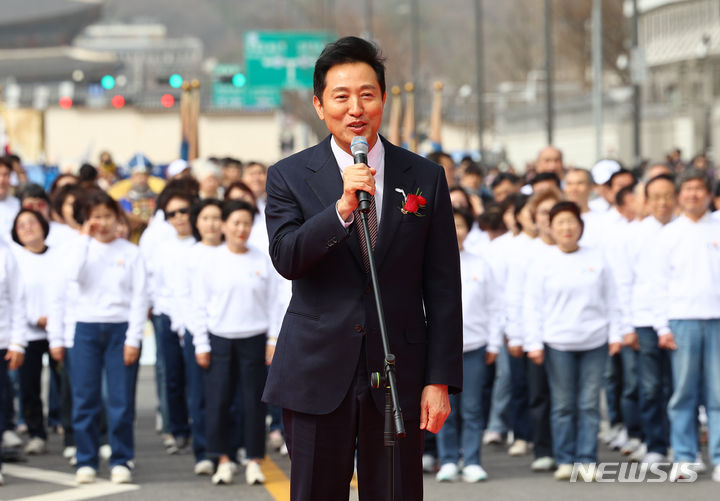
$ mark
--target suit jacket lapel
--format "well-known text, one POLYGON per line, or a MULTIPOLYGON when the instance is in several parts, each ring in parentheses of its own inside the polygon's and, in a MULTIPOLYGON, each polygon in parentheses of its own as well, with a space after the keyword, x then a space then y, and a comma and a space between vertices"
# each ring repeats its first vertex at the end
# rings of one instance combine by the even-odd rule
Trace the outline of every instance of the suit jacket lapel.
POLYGON ((400 149, 381 137, 385 151, 385 163, 383 203, 381 219, 375 250, 375 258, 378 270, 396 234, 403 215, 400 210, 402 203, 402 195, 396 192, 396 188, 401 188, 407 193, 412 193, 416 189, 415 180, 412 176, 411 165, 404 162, 403 155, 399 155, 400 149))
MULTIPOLYGON (((339 168, 330 146, 330 135, 323 142, 319 144, 306 167, 311 171, 305 180, 310 188, 321 202, 323 207, 334 206, 342 194, 343 190, 343 183, 339 168)), ((346 241, 349 250, 360 266, 364 269, 359 241, 352 225, 347 229, 353 232, 346 241)))

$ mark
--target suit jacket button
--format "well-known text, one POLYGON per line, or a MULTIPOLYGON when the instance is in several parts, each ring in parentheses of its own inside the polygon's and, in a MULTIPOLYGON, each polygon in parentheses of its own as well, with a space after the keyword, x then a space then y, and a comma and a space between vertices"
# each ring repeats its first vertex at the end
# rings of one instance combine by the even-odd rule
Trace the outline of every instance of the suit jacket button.
POLYGON ((328 240, 327 245, 328 248, 330 248, 338 243, 337 239, 336 237, 332 237, 332 238, 328 240))
POLYGON ((354 330, 359 333, 363 330, 361 325, 360 324, 356 324, 354 327, 354 330))

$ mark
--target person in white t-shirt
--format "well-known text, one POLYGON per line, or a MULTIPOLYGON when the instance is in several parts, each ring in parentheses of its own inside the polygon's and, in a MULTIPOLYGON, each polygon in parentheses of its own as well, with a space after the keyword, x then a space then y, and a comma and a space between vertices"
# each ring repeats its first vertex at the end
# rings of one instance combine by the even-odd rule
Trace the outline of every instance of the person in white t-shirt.
MULTIPOLYGON (((77 239, 67 255, 67 278, 77 283, 78 289, 74 343, 72 351, 71 382, 73 393, 73 427, 77 448, 77 462, 76 481, 81 484, 94 482, 98 467, 99 434, 98 425, 102 399, 102 371, 113 388, 107 395, 107 415, 109 440, 112 451, 110 458, 111 480, 115 483, 131 483, 134 457, 135 390, 143 329, 147 316, 146 275, 144 262, 137 246, 123 239, 116 238, 120 207, 106 192, 93 191, 84 200, 82 238, 77 239)), ((64 347, 58 346, 50 349, 54 358, 61 361, 64 357, 64 347)))
POLYGON ((0 238, 9 244, 11 229, 14 219, 20 208, 20 203, 18 199, 11 195, 11 175, 13 171, 10 161, 0 156, 0 238))
POLYGON ((608 351, 612 354, 619 352, 621 346, 620 315, 614 278, 602 250, 581 248, 578 244, 583 226, 579 207, 572 202, 565 201, 557 203, 550 211, 550 226, 556 246, 540 256, 533 266, 526 283, 524 318, 527 333, 525 343, 529 358, 536 363, 546 363, 552 403, 551 418, 554 456, 559 465, 555 473, 556 480, 570 479, 574 463, 595 463, 597 459, 597 437, 600 420, 598 403, 608 351))
MULTIPOLYGON (((49 305, 55 261, 54 252, 50 250, 45 241, 49 232, 49 225, 43 215, 31 209, 21 209, 15 220, 12 231, 13 241, 18 245, 13 248, 20 272, 21 282, 25 296, 26 314, 26 335, 27 345, 24 365, 19 369, 20 395, 24 422, 27 426, 30 439, 25 449, 25 454, 40 454, 46 452, 47 433, 41 395, 41 378, 43 367, 43 356, 49 352, 46 328, 48 321, 49 305)), ((50 359, 50 377, 57 373, 57 363, 50 359)))
POLYGON ((691 168, 681 172, 676 183, 679 188, 678 201, 683 211, 682 215, 663 228, 658 237, 655 252, 656 262, 653 286, 654 296, 654 326, 657 333, 659 347, 670 350, 674 390, 668 405, 670 424, 670 442, 678 467, 671 470, 670 481, 687 478, 687 467, 701 472, 706 468, 699 457, 697 412, 704 392, 708 423, 708 452, 714 468, 713 480, 720 482, 720 223, 707 212, 711 201, 711 184, 706 172, 691 168))
POLYGON ((481 449, 484 424, 483 395, 482 389, 488 375, 487 366, 494 363, 502 343, 501 320, 503 314, 502 301, 490 263, 483 256, 466 251, 463 246, 474 220, 468 209, 453 209, 460 254, 462 287, 463 317, 463 393, 451 396, 451 412, 437 436, 438 453, 441 467, 435 478, 439 481, 454 481, 458 475, 458 464, 462 450, 463 461, 462 478, 465 482, 474 483, 487 479, 487 474, 481 465, 481 449))
POLYGON ((233 200, 224 203, 222 215, 225 245, 217 247, 199 267, 193 285, 192 303, 194 320, 190 323, 193 333, 197 364, 207 370, 206 387, 206 412, 207 452, 209 457, 217 458, 218 468, 211 481, 215 484, 227 484, 233 481, 232 445, 228 440, 230 419, 229 412, 237 384, 242 385, 244 437, 249 462, 245 473, 247 484, 265 483, 265 478, 259 463, 265 455, 265 406, 261 401, 266 375, 265 363, 273 342, 268 339, 267 332, 278 332, 279 315, 274 314, 273 306, 280 282, 267 253, 247 244, 255 214, 254 207, 246 202, 233 200))

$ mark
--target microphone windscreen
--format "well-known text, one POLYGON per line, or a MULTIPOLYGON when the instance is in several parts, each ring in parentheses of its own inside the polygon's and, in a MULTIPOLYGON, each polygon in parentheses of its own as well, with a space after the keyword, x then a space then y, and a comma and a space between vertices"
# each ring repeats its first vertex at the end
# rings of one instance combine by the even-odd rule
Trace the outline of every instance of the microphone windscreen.
POLYGON ((359 154, 363 154, 367 155, 369 150, 369 146, 367 140, 362 136, 355 136, 351 142, 350 149, 353 156, 359 154))

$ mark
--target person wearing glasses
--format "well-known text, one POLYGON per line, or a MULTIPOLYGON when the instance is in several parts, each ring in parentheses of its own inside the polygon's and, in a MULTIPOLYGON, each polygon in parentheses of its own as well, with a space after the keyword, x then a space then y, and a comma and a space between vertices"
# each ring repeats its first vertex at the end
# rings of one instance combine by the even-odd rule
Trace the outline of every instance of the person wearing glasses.
POLYGON ((174 189, 165 193, 161 208, 167 221, 174 228, 175 236, 159 243, 152 253, 147 265, 152 275, 151 294, 155 319, 156 338, 158 346, 158 355, 165 369, 164 388, 167 400, 169 433, 174 440, 169 440, 165 443, 168 454, 175 454, 189 443, 190 429, 186 397, 185 366, 181 338, 182 332, 180 319, 181 315, 177 307, 178 303, 175 299, 175 292, 179 287, 179 272, 183 265, 182 259, 188 248, 195 244, 190 217, 190 208, 196 199, 193 193, 180 189, 174 189))

